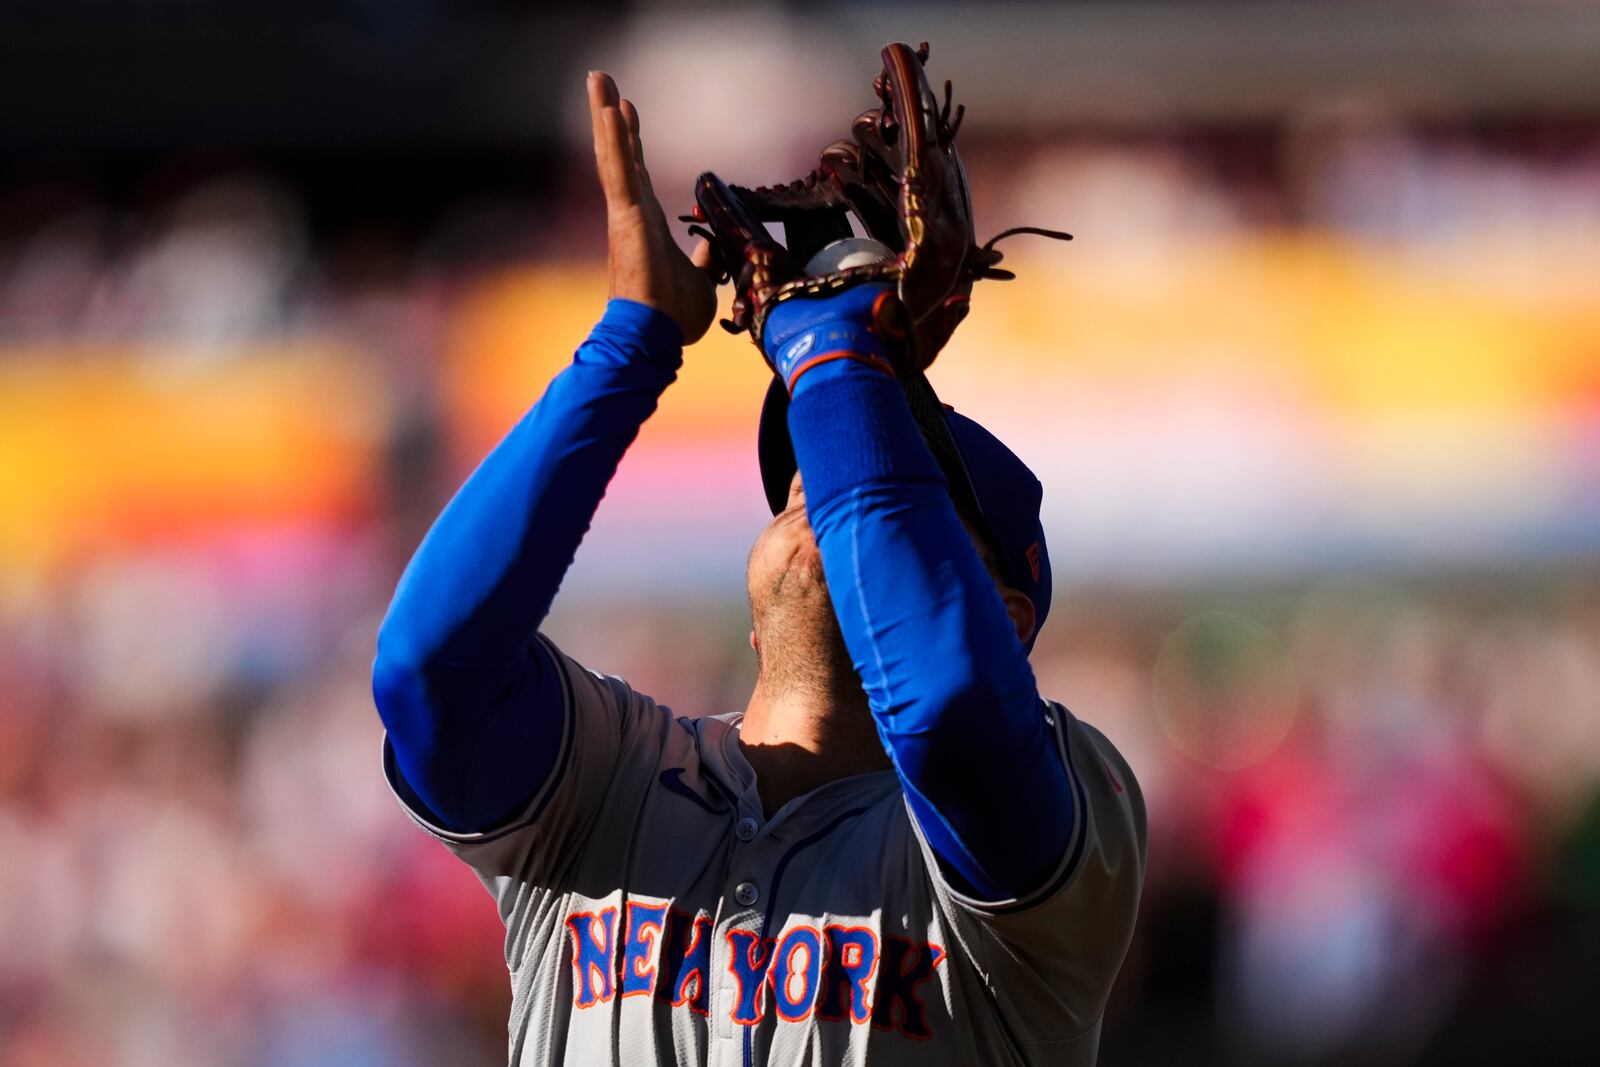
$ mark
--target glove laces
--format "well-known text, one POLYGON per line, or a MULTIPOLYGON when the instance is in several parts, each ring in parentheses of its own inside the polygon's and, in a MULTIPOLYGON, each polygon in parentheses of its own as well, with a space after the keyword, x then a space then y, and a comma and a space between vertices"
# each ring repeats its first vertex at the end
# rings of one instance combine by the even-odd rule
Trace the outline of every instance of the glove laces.
POLYGON ((1023 234, 1043 236, 1054 240, 1069 241, 1073 239, 1071 233, 1032 226, 1018 226, 1004 230, 990 238, 981 248, 974 249, 972 254, 973 264, 973 276, 980 279, 999 280, 1011 280, 1015 278, 1014 272, 997 267, 1004 254, 994 247, 999 241, 1012 236, 1023 234))

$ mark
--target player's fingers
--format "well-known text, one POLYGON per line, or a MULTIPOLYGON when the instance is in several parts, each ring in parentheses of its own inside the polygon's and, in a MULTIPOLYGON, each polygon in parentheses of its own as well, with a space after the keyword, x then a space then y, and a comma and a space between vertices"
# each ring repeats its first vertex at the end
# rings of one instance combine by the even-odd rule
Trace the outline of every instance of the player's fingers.
POLYGON ((636 107, 630 99, 622 98, 618 104, 627 122, 630 131, 634 138, 638 138, 640 131, 639 115, 636 107))
POLYGON ((608 203, 618 206, 638 205, 642 195, 642 180, 638 168, 631 164, 628 131, 620 110, 609 106, 602 112, 603 138, 607 146, 605 163, 602 167, 601 180, 608 203))
POLYGON ((639 115, 636 107, 631 100, 625 98, 620 101, 620 109, 626 121, 630 134, 630 142, 636 162, 643 166, 644 159, 641 136, 639 115))
POLYGON ((698 238, 691 251, 690 258, 695 267, 707 273, 714 273, 712 252, 710 244, 705 238, 698 238))
POLYGON ((605 107, 615 107, 620 105, 620 93, 614 79, 606 72, 597 70, 589 72, 588 79, 589 95, 593 111, 605 107))
POLYGON ((620 107, 630 132, 630 144, 634 162, 638 169, 644 187, 648 189, 652 188, 650 176, 645 161, 643 150, 639 115, 636 107, 630 99, 621 99, 620 107))
POLYGON ((631 136, 620 108, 620 96, 614 81, 605 72, 591 72, 587 82, 597 171, 608 205, 622 206, 635 203, 639 198, 640 180, 632 161, 631 136))
POLYGON ((590 71, 587 76, 586 87, 591 118, 593 140, 598 154, 602 146, 603 127, 602 116, 606 108, 618 106, 619 94, 614 81, 603 71, 590 71))
POLYGON ((627 160, 618 158, 619 144, 626 148, 626 136, 619 141, 611 122, 619 115, 620 93, 613 79, 603 71, 593 71, 588 76, 587 85, 596 162, 603 183, 627 160))
POLYGON ((604 189, 608 172, 611 168, 610 144, 605 125, 604 114, 614 98, 615 85, 604 72, 590 71, 587 77, 586 85, 591 121, 592 140, 598 174, 604 189))

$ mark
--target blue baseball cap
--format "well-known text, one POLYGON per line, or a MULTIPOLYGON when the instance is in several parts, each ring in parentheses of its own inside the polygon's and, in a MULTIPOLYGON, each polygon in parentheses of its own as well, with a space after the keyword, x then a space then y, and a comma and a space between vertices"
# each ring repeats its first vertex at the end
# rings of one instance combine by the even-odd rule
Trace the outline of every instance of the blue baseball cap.
MULTIPOLYGON (((1035 609, 1035 628, 1025 646, 1030 651, 1050 609, 1052 590, 1050 562, 1040 514, 1043 490, 1041 482, 1018 456, 981 425, 939 402, 925 376, 903 382, 910 404, 925 439, 946 477, 959 515, 982 534, 998 555, 1005 583, 1029 597, 1035 609)), ((784 510, 797 464, 787 426, 789 395, 782 381, 775 378, 763 402, 758 433, 758 455, 766 499, 774 516, 784 510)))

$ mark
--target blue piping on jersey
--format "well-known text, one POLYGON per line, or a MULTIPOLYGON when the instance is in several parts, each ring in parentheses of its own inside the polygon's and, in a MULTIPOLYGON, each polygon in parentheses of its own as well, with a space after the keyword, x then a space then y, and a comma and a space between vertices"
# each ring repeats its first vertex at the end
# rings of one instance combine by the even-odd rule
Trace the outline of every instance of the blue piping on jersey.
MULTIPOLYGON (((767 929, 772 922, 780 884, 786 868, 795 855, 825 838, 847 820, 868 812, 870 807, 858 807, 843 812, 821 829, 793 844, 780 858, 776 865, 771 879, 767 906, 763 913, 758 938, 765 939, 767 929)), ((744 1067, 754 1067, 753 1054, 753 1036, 756 1026, 744 1027, 743 1056, 744 1067)), ((768 960, 769 973, 773 960, 768 960)))
POLYGON ((682 781, 682 776, 688 768, 680 766, 669 768, 662 772, 659 779, 661 785, 676 794, 689 800, 712 815, 730 814, 733 809, 727 806, 715 806, 682 781))

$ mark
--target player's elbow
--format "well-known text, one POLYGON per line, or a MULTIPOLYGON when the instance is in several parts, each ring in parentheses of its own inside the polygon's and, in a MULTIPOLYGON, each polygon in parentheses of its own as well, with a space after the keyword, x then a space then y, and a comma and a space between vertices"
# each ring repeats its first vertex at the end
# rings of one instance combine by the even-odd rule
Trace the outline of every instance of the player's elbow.
POLYGON ((395 648, 392 642, 379 640, 372 666, 372 681, 375 694, 388 692, 420 674, 415 659, 406 655, 400 650, 395 648))
POLYGON ((416 604, 402 605, 397 598, 379 627, 373 667, 373 690, 381 709, 385 697, 403 697, 423 692, 441 680, 447 660, 440 638, 430 632, 425 617, 416 610, 416 604))
POLYGON ((380 647, 372 668, 372 695, 404 782, 443 825, 454 826, 451 799, 461 787, 459 730, 450 729, 440 709, 425 669, 418 661, 380 647))
POLYGON ((428 706, 430 687, 428 664, 423 656, 416 654, 408 642, 386 626, 380 631, 372 669, 372 693, 377 710, 391 734, 404 731, 414 723, 420 709, 428 706))
POLYGON ((373 662, 371 682, 374 704, 387 725, 392 717, 402 706, 412 703, 422 688, 421 673, 415 666, 398 657, 387 654, 380 649, 373 662))

